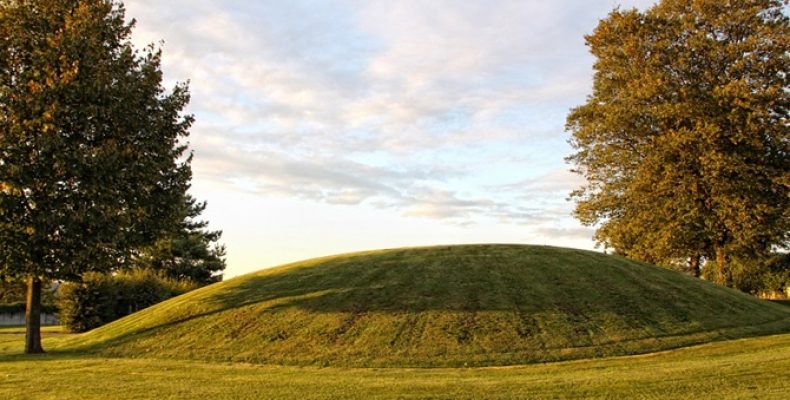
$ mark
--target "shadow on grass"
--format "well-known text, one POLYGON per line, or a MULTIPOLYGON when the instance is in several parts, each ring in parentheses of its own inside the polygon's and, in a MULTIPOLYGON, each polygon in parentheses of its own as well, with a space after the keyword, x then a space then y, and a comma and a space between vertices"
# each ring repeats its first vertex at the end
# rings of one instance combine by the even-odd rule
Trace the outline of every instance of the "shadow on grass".
POLYGON ((782 305, 787 306, 785 307, 790 307, 790 299, 786 299, 782 300, 770 300, 771 302, 782 305))
POLYGON ((78 351, 95 352, 128 342, 174 325, 248 306, 260 305, 267 311, 294 307, 317 313, 417 313, 427 311, 445 311, 462 313, 503 312, 515 314, 528 335, 537 313, 556 313, 565 324, 576 326, 581 334, 603 328, 595 325, 601 314, 617 315, 625 325, 640 329, 649 328, 652 336, 672 335, 678 332, 661 332, 668 325, 719 329, 760 324, 787 318, 790 312, 733 291, 675 273, 586 251, 517 245, 479 245, 471 246, 400 250, 352 257, 338 257, 321 260, 319 267, 299 266, 228 281, 199 299, 201 305, 184 316, 119 334, 106 341, 74 348, 78 351))
POLYGON ((67 360, 83 360, 87 357, 93 357, 100 358, 92 354, 79 349, 59 350, 55 350, 48 350, 42 354, 27 354, 21 353, 0 355, 0 364, 7 362, 23 362, 27 361, 44 362, 57 362, 67 360))

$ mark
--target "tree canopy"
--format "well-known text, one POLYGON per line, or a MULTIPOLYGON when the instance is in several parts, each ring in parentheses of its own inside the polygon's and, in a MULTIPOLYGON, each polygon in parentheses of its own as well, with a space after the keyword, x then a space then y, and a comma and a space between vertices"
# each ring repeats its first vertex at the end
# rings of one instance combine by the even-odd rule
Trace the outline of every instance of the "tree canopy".
POLYGON ((782 10, 787 1, 769 0, 663 0, 646 11, 614 9, 585 40, 596 60, 593 91, 586 103, 572 110, 566 123, 576 152, 568 158, 588 184, 571 194, 577 203, 575 214, 584 224, 597 225, 596 240, 627 256, 653 262, 683 259, 691 260, 692 267, 702 257, 716 260, 718 282, 728 284, 727 258, 730 253, 764 253, 788 243, 790 228, 790 138, 788 131, 790 49, 788 19, 782 10))
POLYGON ((73 279, 88 271, 108 271, 128 261, 133 249, 163 236, 176 225, 181 201, 191 179, 190 158, 181 139, 187 136, 193 118, 181 114, 190 99, 186 84, 179 84, 169 93, 162 87, 161 52, 151 45, 143 51, 135 50, 129 40, 134 22, 126 23, 124 6, 111 0, 12 0, 0 2, 0 275, 28 279, 28 338, 25 352, 41 352, 37 313, 42 279, 73 279))

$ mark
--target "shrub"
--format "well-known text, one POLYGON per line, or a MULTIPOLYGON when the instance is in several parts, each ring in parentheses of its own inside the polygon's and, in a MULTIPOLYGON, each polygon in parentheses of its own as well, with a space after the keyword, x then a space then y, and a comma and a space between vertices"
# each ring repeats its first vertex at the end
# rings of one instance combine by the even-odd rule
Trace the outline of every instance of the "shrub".
MULTIPOLYGON (((730 270, 733 287, 745 292, 762 297, 784 297, 790 288, 790 254, 784 253, 775 253, 765 257, 733 257, 730 262, 730 270)), ((708 261, 703 272, 703 277, 715 281, 716 277, 715 261, 708 261)))
POLYGON ((60 314, 61 323, 71 332, 82 332, 90 330, 157 303, 196 288, 196 284, 184 281, 178 281, 147 270, 134 270, 113 274, 87 273, 80 282, 73 282, 62 285, 59 298, 60 314))
POLYGON ((761 293, 767 297, 787 297, 790 293, 790 254, 780 254, 773 257, 765 263, 765 272, 763 276, 763 287, 761 293))
POLYGON ((59 293, 60 320, 62 325, 72 332, 83 332, 99 326, 114 319, 114 313, 112 306, 115 299, 114 287, 111 276, 98 273, 89 273, 84 275, 82 282, 70 282, 62 285, 59 293))

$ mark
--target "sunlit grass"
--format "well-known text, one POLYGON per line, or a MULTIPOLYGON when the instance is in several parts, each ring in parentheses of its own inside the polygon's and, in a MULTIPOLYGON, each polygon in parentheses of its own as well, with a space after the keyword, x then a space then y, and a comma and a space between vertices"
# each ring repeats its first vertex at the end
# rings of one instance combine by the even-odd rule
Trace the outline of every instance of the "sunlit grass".
MULTIPOLYGON (((721 342, 647 355, 530 365, 518 367, 413 369, 396 368, 368 369, 268 366, 255 364, 147 359, 104 358, 77 354, 59 353, 36 356, 24 356, 0 350, 0 398, 5 399, 248 399, 476 399, 557 398, 615 399, 647 398, 664 399, 705 399, 784 398, 790 391, 790 334, 721 342)), ((49 348, 57 347, 60 337, 50 335, 44 339, 49 348)), ((21 344, 21 335, 16 335, 17 345, 21 344)))
POLYGON ((358 367, 440 367, 504 365, 645 353, 718 340, 790 332, 790 308, 653 266, 588 251, 536 246, 504 245, 475 245, 389 250, 316 259, 250 274, 188 293, 68 341, 65 346, 107 356, 173 358, 210 361, 234 361, 273 364, 358 367))
POLYGON ((0 328, 0 399, 261 399, 418 399, 609 398, 704 399, 783 398, 790 390, 790 307, 757 299, 669 271, 615 257, 574 250, 523 246, 459 246, 374 252, 317 259, 252 274, 194 291, 86 334, 65 334, 57 327, 44 328, 45 355, 21 355, 24 336, 21 327, 0 328), (529 364, 525 363, 584 357, 598 357, 584 360, 529 364), (618 357, 612 355, 658 351, 664 352, 618 357), (512 365, 482 368, 478 365, 512 365))
MULTIPOLYGON (((0 334, 25 334, 25 326, 9 326, 7 327, 0 327, 0 334)), ((42 326, 41 329, 42 334, 53 333, 64 333, 66 332, 62 326, 57 325, 55 326, 42 326)))

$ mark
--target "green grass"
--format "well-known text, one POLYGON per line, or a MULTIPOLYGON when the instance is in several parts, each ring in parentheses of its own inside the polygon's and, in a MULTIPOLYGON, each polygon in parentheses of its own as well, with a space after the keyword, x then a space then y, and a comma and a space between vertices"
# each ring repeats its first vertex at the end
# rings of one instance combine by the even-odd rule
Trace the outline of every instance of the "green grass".
MULTIPOLYGON (((25 334, 25 326, 8 326, 6 327, 0 327, 0 334, 25 334)), ((66 333, 62 326, 47 325, 49 326, 41 326, 41 333, 66 333)))
MULTIPOLYGON (((16 352, 21 352, 24 347, 24 341, 23 341, 25 330, 24 326, 18 326, 14 327, 0 327, 0 355, 5 354, 12 354, 16 352)), ((65 333, 62 327, 58 326, 41 326, 42 337, 46 337, 54 335, 59 335, 65 333)), ((0 368, 0 375, 2 372, 0 368)))
POLYGON ((786 299, 782 300, 769 300, 774 303, 783 305, 789 307, 790 307, 790 299, 786 299))
MULTIPOLYGON (((547 399, 577 398, 594 399, 754 399, 783 398, 790 392, 790 334, 720 342, 646 355, 529 365, 516 367, 412 369, 396 368, 374 369, 268 366, 251 364, 140 358, 109 358, 57 351, 38 356, 24 356, 0 349, 0 399, 27 399, 248 399, 512 399, 516 398, 547 399)), ((64 335, 45 334, 45 346, 58 350, 64 342, 64 335)), ((17 348, 22 342, 22 335, 7 335, 15 338, 17 348)))
POLYGON ((378 251, 315 259, 250 274, 188 293, 85 334, 64 339, 60 348, 105 356, 216 361, 234 361, 267 364, 360 367, 451 367, 507 365, 652 352, 718 340, 790 332, 790 308, 653 266, 587 251, 522 245, 475 245, 378 251))
POLYGON ((65 334, 55 327, 43 331, 46 355, 20 355, 24 336, 22 328, 0 328, 0 399, 206 399, 410 399, 615 398, 708 399, 783 398, 790 390, 790 306, 768 302, 652 266, 590 252, 555 248, 506 245, 480 245, 382 251, 322 258, 258 272, 194 291, 82 335, 65 334), (582 358, 597 357, 583 360, 528 364, 532 362, 582 358), (519 366, 479 368, 475 366, 515 364, 519 366), (656 351, 650 354, 610 357, 656 351))

